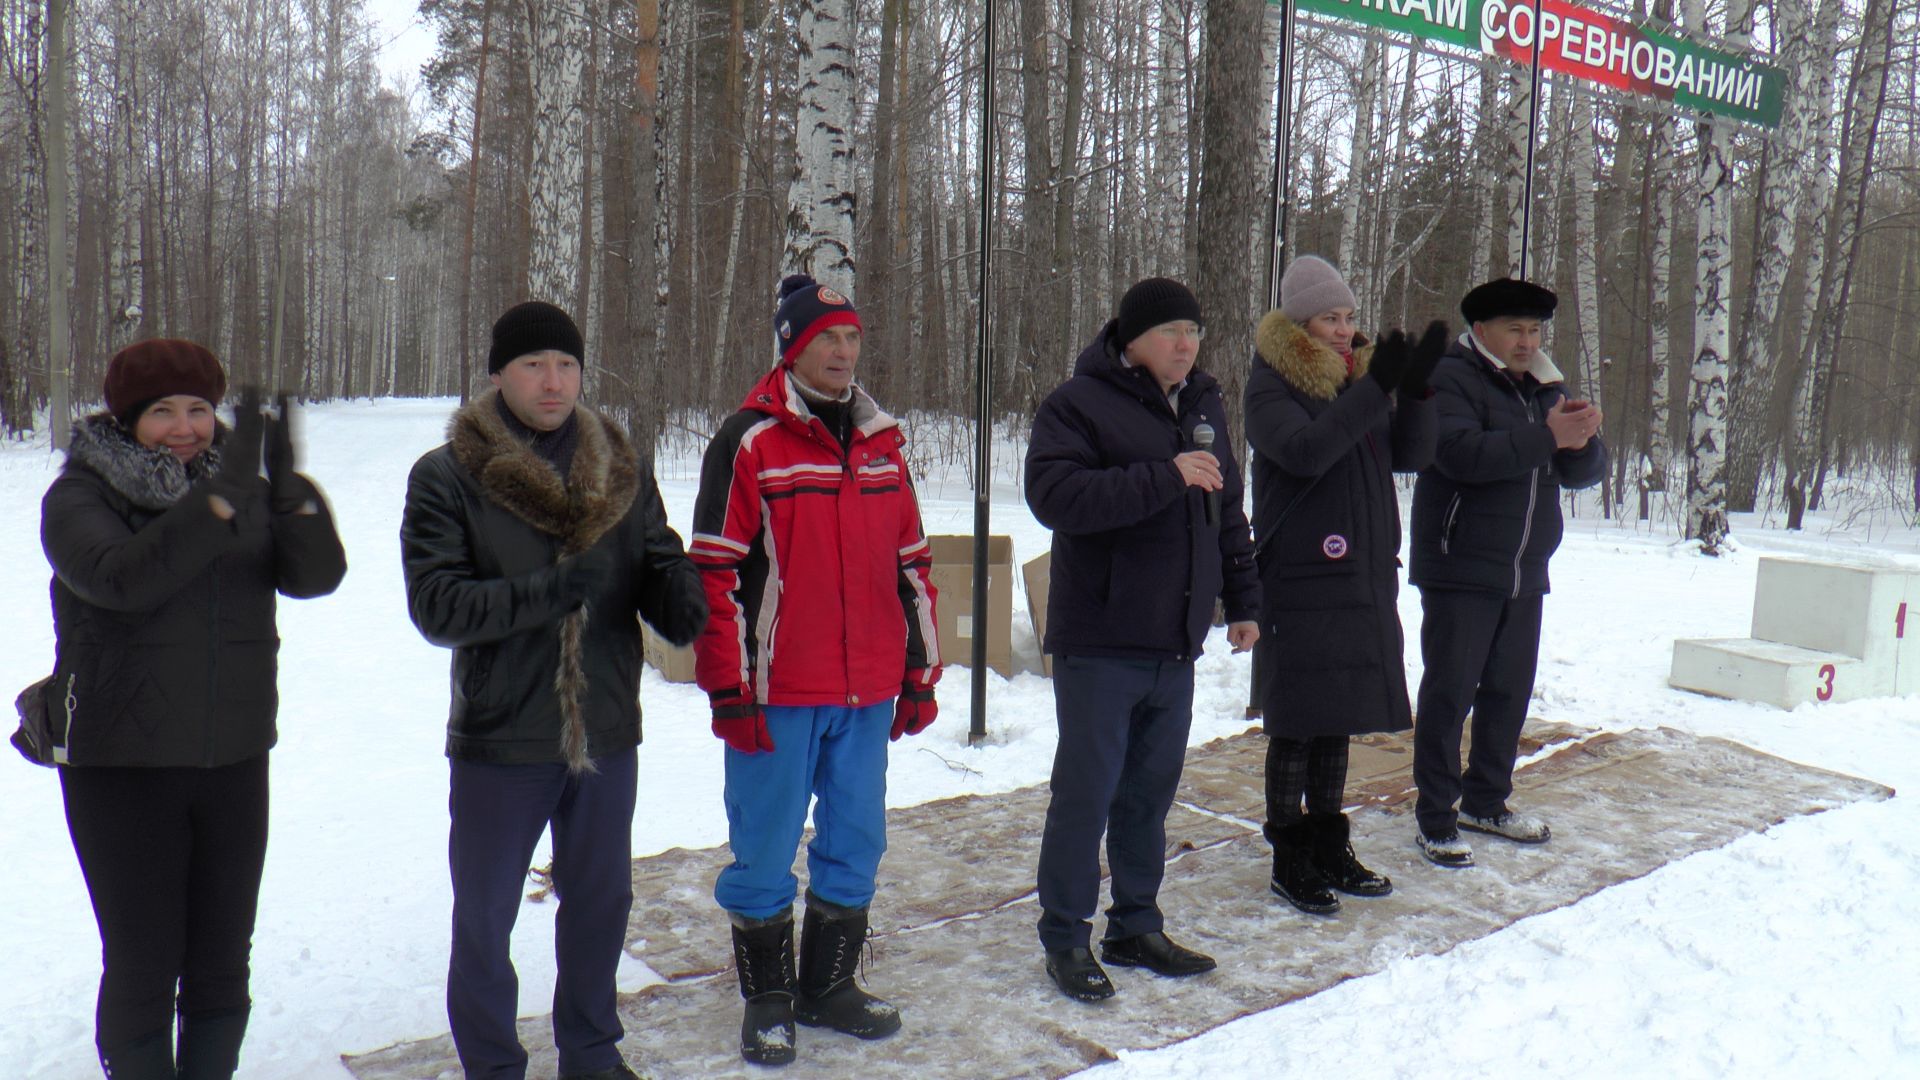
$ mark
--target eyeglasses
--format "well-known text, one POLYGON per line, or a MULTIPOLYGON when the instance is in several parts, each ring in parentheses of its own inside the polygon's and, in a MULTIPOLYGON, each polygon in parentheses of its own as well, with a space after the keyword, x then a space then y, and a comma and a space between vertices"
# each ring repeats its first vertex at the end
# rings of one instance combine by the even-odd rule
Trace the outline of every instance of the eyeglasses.
POLYGON ((1187 321, 1186 323, 1168 323, 1159 325, 1152 328, 1154 332, 1171 341, 1187 339, 1197 342, 1204 340, 1206 330, 1205 326, 1187 321))

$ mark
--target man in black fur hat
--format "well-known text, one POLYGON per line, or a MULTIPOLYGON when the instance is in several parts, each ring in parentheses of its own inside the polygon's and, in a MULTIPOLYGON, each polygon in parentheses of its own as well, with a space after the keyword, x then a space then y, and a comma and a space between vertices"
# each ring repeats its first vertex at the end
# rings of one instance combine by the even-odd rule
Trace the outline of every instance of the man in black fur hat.
POLYGON ((1415 712, 1415 772, 1420 850, 1429 861, 1449 869, 1473 866, 1473 853, 1458 831, 1462 827, 1522 843, 1545 843, 1551 836, 1546 823, 1508 808, 1518 741, 1533 687, 1549 558, 1559 544, 1563 529, 1559 491, 1597 485, 1606 465, 1599 408, 1567 394, 1561 374, 1541 347, 1543 328, 1557 306, 1554 292, 1529 282, 1501 278, 1471 289, 1460 305, 1469 328, 1444 354, 1432 378, 1437 427, 1435 461, 1417 480, 1412 519, 1411 582, 1421 589, 1423 674, 1415 712), (1460 759, 1461 730, 1470 709, 1474 720, 1470 759, 1463 774, 1460 759))
POLYGON ((620 1057, 615 975, 631 907, 631 828, 636 792, 641 633, 636 613, 672 644, 689 644, 704 623, 707 609, 699 579, 668 522, 655 481, 618 424, 579 404, 584 343, 571 317, 553 305, 532 300, 508 310, 494 325, 488 366, 495 388, 453 414, 446 443, 423 456, 411 471, 401 536, 410 616, 429 642, 454 649, 447 754, 451 760, 450 839, 454 926, 447 997, 453 1039, 466 1076, 524 1080, 528 1057, 516 1034, 518 986, 508 947, 535 845, 551 825, 557 914, 554 1034, 562 1080, 619 1080, 635 1076, 620 1057))

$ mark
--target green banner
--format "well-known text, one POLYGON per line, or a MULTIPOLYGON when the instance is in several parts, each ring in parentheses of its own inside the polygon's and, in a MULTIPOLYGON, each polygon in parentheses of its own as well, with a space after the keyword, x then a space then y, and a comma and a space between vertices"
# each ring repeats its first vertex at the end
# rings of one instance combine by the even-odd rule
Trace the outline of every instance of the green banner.
POLYGON ((1779 124, 1784 96, 1785 74, 1778 69, 1662 31, 1641 26, 1561 0, 1296 0, 1298 9, 1467 48, 1531 65, 1537 36, 1541 67, 1596 84, 1672 102, 1679 107, 1726 116, 1771 129, 1779 124))

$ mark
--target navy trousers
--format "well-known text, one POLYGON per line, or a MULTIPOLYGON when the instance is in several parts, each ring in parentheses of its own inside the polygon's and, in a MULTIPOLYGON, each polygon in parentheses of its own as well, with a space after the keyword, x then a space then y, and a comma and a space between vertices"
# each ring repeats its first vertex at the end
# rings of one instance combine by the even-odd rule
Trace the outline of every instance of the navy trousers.
POLYGON ((1416 818, 1423 834, 1437 839, 1455 830, 1459 813, 1488 817, 1503 812, 1512 790, 1512 774, 1535 677, 1543 602, 1542 595, 1511 599, 1495 592, 1423 589, 1421 641, 1424 670, 1418 694, 1414 738, 1414 776, 1418 790, 1416 818), (1462 730, 1470 708, 1472 715, 1472 745, 1464 775, 1461 769, 1462 730))
POLYGON ((1191 661, 1165 662, 1063 655, 1055 657, 1054 683, 1059 739, 1051 779, 1051 795, 1038 866, 1039 938, 1048 951, 1089 945, 1100 885, 1099 850, 1105 832, 1112 893, 1106 937, 1125 938, 1164 929, 1164 920, 1156 902, 1166 856, 1165 823, 1182 770, 1191 718, 1194 672, 1191 661))
POLYGON ((553 1003, 554 1038, 562 1075, 608 1069, 621 1061, 617 1046, 624 1033, 617 1012, 615 974, 631 907, 631 827, 636 795, 637 751, 631 750, 595 759, 598 773, 572 775, 564 764, 506 765, 451 761, 449 859, 454 897, 447 1005, 453 1040, 468 1080, 524 1080, 529 1057, 517 1038, 518 980, 508 952, 532 857, 541 834, 551 825, 554 887, 559 902, 555 938, 557 977, 553 1003))

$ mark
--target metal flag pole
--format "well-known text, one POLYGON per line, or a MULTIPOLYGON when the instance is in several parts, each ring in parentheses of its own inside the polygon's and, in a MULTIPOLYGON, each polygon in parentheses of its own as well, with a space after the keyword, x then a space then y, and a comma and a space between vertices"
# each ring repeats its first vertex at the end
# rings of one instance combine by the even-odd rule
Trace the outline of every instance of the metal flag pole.
POLYGON ((1541 51, 1540 0, 1534 0, 1531 41, 1532 64, 1530 74, 1529 109, 1525 166, 1523 179, 1522 230, 1518 279, 1527 280, 1529 276, 1535 150, 1541 85, 1541 51))
POLYGON ((1268 309, 1277 309, 1280 305, 1280 280, 1287 247, 1288 214, 1290 209, 1292 110, 1292 66, 1294 35, 1295 0, 1281 0, 1281 29, 1276 59, 1277 98, 1275 111, 1274 160, 1272 170, 1272 204, 1270 214, 1270 253, 1267 275, 1268 309))
POLYGON ((980 164, 978 236, 979 266, 977 310, 975 503, 972 596, 970 745, 979 745, 986 738, 986 666, 988 582, 988 543, 990 526, 992 407, 991 262, 991 221, 994 166, 995 66, 994 0, 983 0, 983 87, 979 131, 979 158, 980 164))

